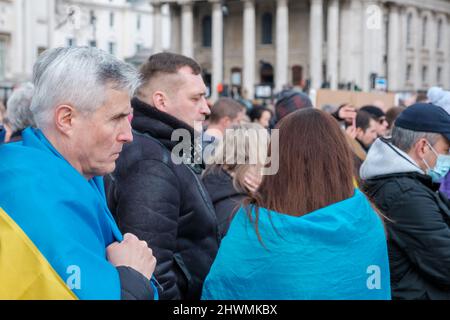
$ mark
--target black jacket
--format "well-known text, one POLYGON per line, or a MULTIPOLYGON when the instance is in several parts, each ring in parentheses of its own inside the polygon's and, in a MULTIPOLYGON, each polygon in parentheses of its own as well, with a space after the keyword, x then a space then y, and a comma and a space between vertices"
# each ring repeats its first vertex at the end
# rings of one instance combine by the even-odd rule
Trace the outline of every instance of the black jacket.
POLYGON ((437 191, 438 186, 432 183, 431 178, 418 172, 408 172, 404 173, 394 173, 375 177, 365 181, 364 189, 378 207, 392 222, 387 221, 388 241, 388 246, 390 265, 392 297, 396 299, 450 299, 450 210, 448 201, 445 196, 437 191))
POLYGON ((228 230, 229 226, 235 212, 239 209, 241 200, 245 197, 245 194, 236 190, 233 185, 233 180, 231 176, 221 168, 216 168, 214 169, 208 170, 202 179, 214 205, 217 218, 220 237, 223 238, 228 230))
POLYGON ((131 267, 120 266, 116 268, 118 272, 120 281, 121 289, 121 300, 154 300, 154 292, 149 280, 144 276, 140 273, 131 267))
POLYGON ((203 282, 215 257, 218 247, 217 223, 212 203, 197 174, 201 174, 201 165, 174 164, 171 157, 171 151, 178 143, 170 140, 174 129, 185 129, 193 135, 193 129, 177 119, 133 98, 134 117, 132 121, 134 141, 125 146, 116 164, 116 171, 106 178, 108 204, 122 232, 135 234, 139 239, 145 240, 152 249, 157 260, 155 276, 163 288, 160 299, 199 299, 203 282))

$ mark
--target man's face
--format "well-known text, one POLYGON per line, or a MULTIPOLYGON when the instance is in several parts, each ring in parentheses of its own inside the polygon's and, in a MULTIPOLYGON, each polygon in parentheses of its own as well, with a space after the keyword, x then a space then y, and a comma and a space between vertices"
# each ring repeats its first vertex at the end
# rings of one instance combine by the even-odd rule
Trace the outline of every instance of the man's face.
POLYGON ((378 137, 384 137, 387 135, 388 129, 388 123, 385 116, 383 116, 377 120, 377 129, 376 129, 378 137))
POLYGON ((94 176, 102 176, 115 170, 115 162, 118 158, 124 144, 132 141, 131 126, 128 117, 131 113, 130 97, 128 92, 111 89, 107 89, 106 95, 106 99, 103 105, 92 114, 82 115, 76 118, 74 125, 74 133, 72 137, 75 141, 72 147, 75 148, 76 160, 84 176, 90 178, 94 176))
POLYGON ((205 99, 206 87, 200 74, 198 75, 193 74, 190 67, 183 67, 178 71, 178 75, 181 77, 180 81, 181 85, 177 88, 175 88, 166 101, 165 109, 167 113, 188 124, 189 126, 194 127, 194 122, 197 121, 204 122, 206 115, 210 115, 210 110, 205 99))
MULTIPOLYGON (((433 147, 435 152, 439 155, 448 155, 450 146, 449 141, 447 140, 442 136, 440 136, 436 143, 431 147, 433 147)), ((424 146, 424 152, 425 152, 423 157, 424 159, 431 168, 434 168, 436 164, 437 160, 437 156, 430 147, 426 144, 424 146)))
POLYGON ((369 126, 365 131, 360 128, 357 128, 357 138, 366 148, 370 147, 377 137, 377 123, 374 119, 370 119, 369 126))
POLYGON ((267 128, 269 127, 269 123, 271 118, 271 113, 268 111, 263 111, 263 112, 258 122, 265 128, 267 128))

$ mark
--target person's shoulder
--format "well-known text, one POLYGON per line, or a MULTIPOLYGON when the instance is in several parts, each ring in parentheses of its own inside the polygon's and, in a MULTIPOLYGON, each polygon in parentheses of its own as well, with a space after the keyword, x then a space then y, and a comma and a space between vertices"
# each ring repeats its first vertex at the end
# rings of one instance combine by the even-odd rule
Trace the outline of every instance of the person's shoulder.
POLYGON ((52 154, 41 150, 23 145, 22 140, 17 142, 14 142, 0 145, 0 167, 4 169, 25 170, 36 173, 40 171, 48 170, 52 171, 55 167, 55 162, 65 161, 63 159, 59 159, 52 154))
POLYGON ((427 189, 426 185, 424 185, 423 181, 426 176, 413 172, 409 173, 390 174, 379 176, 364 181, 364 185, 365 189, 387 190, 391 193, 400 192, 405 193, 419 189, 420 190, 427 189))
POLYGON ((140 161, 150 160, 162 162, 169 165, 171 152, 159 141, 155 138, 147 134, 143 134, 138 132, 133 131, 133 141, 125 145, 119 157, 119 161, 125 161, 128 163, 134 163, 140 161))

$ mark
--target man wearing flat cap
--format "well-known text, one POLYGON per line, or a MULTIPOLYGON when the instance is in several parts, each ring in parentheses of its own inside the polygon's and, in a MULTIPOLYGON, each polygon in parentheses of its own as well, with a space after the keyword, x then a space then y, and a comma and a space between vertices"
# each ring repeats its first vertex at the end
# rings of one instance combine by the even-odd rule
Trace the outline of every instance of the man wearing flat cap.
POLYGON ((391 139, 380 138, 373 144, 360 171, 364 190, 374 201, 376 205, 387 217, 386 224, 390 265, 391 286, 393 299, 450 299, 450 205, 447 197, 438 191, 439 183, 449 170, 450 124, 450 115, 440 107, 430 104, 415 104, 401 113, 394 125, 391 139))

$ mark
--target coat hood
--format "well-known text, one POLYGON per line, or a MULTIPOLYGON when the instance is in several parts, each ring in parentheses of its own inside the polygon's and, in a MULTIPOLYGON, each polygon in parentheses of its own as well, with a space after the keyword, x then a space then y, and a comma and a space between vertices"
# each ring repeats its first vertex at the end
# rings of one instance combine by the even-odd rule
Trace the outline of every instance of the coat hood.
POLYGON ((424 173, 413 159, 403 151, 396 147, 386 139, 378 138, 374 143, 370 149, 365 160, 360 169, 360 176, 362 180, 370 179, 375 177, 389 174, 400 173, 415 172, 423 174, 424 173))

